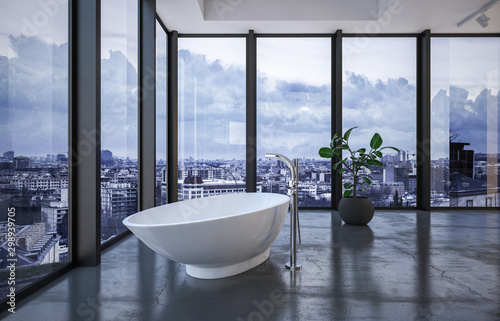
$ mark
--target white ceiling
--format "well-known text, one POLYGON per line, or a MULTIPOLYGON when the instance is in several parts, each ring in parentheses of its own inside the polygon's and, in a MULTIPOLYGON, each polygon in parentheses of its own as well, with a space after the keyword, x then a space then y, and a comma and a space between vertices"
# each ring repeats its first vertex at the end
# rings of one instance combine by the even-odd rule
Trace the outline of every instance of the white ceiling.
POLYGON ((500 33, 500 2, 485 13, 490 19, 488 28, 482 29, 473 18, 459 28, 456 24, 491 1, 492 0, 156 0, 157 12, 169 31, 176 30, 180 33, 246 33, 251 29, 258 33, 332 33, 340 29, 345 33, 367 34, 390 33, 419 33, 429 28, 432 33, 500 33))

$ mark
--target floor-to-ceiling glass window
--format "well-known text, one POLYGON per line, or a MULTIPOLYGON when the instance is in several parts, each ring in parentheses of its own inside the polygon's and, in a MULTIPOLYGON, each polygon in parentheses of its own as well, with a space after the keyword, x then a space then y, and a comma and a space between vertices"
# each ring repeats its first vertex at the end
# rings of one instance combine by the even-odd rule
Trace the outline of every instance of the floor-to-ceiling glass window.
POLYGON ((167 155, 166 145, 167 129, 167 36, 166 32, 158 21, 156 23, 156 198, 155 196, 156 206, 167 204, 167 181, 166 177, 167 155))
POLYGON ((246 159, 246 42, 245 38, 179 38, 178 93, 179 118, 178 129, 179 140, 178 161, 178 200, 183 200, 245 191, 246 159))
POLYGON ((68 263, 68 73, 68 5, 56 1, 49 8, 39 1, 28 0, 24 1, 3 1, 0 13, 0 239, 0 300, 11 297, 20 290, 68 263))
POLYGON ((499 109, 500 97, 500 39, 496 37, 444 37, 442 38, 432 38, 431 47, 431 112, 431 205, 437 207, 500 207, 499 185, 500 155, 500 113, 499 109))
MULTIPOLYGON (((363 147, 369 148, 370 140, 374 133, 379 133, 384 141, 384 146, 393 146, 399 149, 399 154, 387 148, 381 160, 383 167, 374 166, 366 172, 373 178, 371 186, 363 194, 369 196, 376 206, 416 206, 416 97, 416 38, 366 38, 354 37, 343 39, 343 130, 358 126, 350 135, 350 142, 355 149, 363 147)), ((343 175, 343 181, 347 181, 353 177, 347 170, 343 175)))
POLYGON ((137 73, 138 51, 138 2, 134 0, 101 0, 101 7, 101 149, 101 241, 104 242, 126 230, 121 220, 137 211, 138 162, 137 158, 138 146, 138 77, 137 73))
POLYGON ((331 49, 332 41, 330 37, 324 38, 257 38, 257 45, 257 187, 263 192, 281 193, 286 194, 290 177, 290 172, 286 165, 279 161, 265 159, 265 153, 280 153, 291 159, 299 158, 299 206, 326 207, 331 206, 331 161, 319 158, 318 149, 329 144, 331 137, 331 49))

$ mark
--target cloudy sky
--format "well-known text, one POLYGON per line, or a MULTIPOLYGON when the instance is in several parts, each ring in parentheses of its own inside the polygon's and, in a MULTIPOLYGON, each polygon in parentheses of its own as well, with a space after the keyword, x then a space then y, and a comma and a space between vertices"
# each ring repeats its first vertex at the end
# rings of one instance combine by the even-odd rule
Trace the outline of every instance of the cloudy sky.
MULTIPOLYGON (((15 150, 17 155, 40 156, 67 152, 67 7, 62 0, 52 7, 43 7, 40 2, 21 11, 12 2, 3 0, 0 15, 0 129, 1 133, 0 152, 15 150)), ((331 71, 331 43, 329 38, 258 38, 258 158, 266 152, 278 152, 293 157, 317 157, 318 148, 328 145, 330 139, 331 71)), ((204 39, 180 38, 179 126, 180 157, 245 159, 245 38, 204 39)), ((415 151, 415 39, 371 38, 364 41, 346 37, 344 44, 343 104, 344 129, 356 125, 360 128, 353 133, 352 140, 355 145, 366 145, 375 131, 381 134, 386 144, 410 151, 415 151)), ((500 89, 500 41, 494 38, 464 39, 434 38, 433 43, 432 124, 433 158, 444 157, 448 152, 448 132, 460 132, 460 140, 471 143, 470 148, 480 152, 498 152, 498 93, 500 89)), ((103 149, 109 149, 119 156, 137 157, 137 29, 132 27, 136 18, 136 1, 129 1, 116 11, 103 8, 103 19, 102 62, 102 107, 103 149)), ((159 122, 165 123, 166 114, 164 109, 158 111, 159 122)), ((165 68, 164 56, 158 60, 158 68, 165 68)), ((167 95, 162 92, 158 105, 164 104, 167 95)), ((158 126, 157 135, 163 138, 164 127, 158 126)), ((163 76, 158 79, 161 88, 166 80, 163 76)))
POLYGON ((42 39, 47 42, 59 45, 67 42, 68 36, 68 0, 59 0, 51 1, 49 5, 44 5, 50 1, 29 0, 21 1, 0 0, 0 35, 0 56, 13 57, 17 56, 17 51, 13 48, 9 38, 11 36, 17 37, 21 36, 30 37, 37 37, 42 39))
POLYGON ((179 159, 193 157, 197 159, 246 159, 245 134, 246 75, 244 66, 245 60, 245 38, 209 39, 201 39, 179 38, 179 159), (205 55, 201 52, 206 48, 209 54, 205 55), (230 60, 229 53, 234 57, 230 60))
MULTIPOLYGON (((328 144, 330 133, 330 40, 326 38, 305 38, 293 39, 259 38, 257 43, 258 55, 258 158, 268 151, 278 152, 295 157, 317 157, 317 148, 328 144)), ((381 133, 385 145, 391 145, 410 152, 415 151, 416 115, 416 39, 372 38, 361 41, 354 38, 344 38, 343 106, 344 129, 354 126, 359 127, 350 138, 356 147, 366 146, 374 132, 381 133)), ((433 118, 433 158, 446 157, 448 153, 448 133, 450 128, 463 134, 471 143, 470 148, 480 152, 496 152, 495 146, 487 146, 487 137, 498 136, 498 128, 486 125, 486 113, 492 114, 491 102, 495 102, 498 96, 497 82, 493 81, 498 74, 498 51, 499 41, 491 39, 478 39, 473 45, 482 46, 491 52, 477 54, 476 50, 459 39, 463 46, 451 45, 458 55, 441 54, 449 49, 435 44, 433 55, 436 60, 433 65, 433 111, 437 117, 433 118), (448 70, 443 74, 436 65, 443 66, 442 57, 448 60, 448 70), (464 61, 475 60, 478 55, 478 61, 470 69, 464 61), (487 82, 471 81, 470 77, 477 79, 485 78, 487 82), (467 126, 480 126, 489 131, 470 128, 467 126), (461 88, 461 95, 456 94, 453 88, 461 88), (481 91, 489 88, 489 94, 481 91)), ((196 55, 202 59, 196 61, 207 66, 191 67, 200 70, 214 64, 226 68, 211 77, 227 79, 236 67, 244 71, 244 40, 221 40, 210 43, 211 39, 181 39, 183 54, 196 55)), ((200 159, 217 157, 216 144, 208 144, 207 137, 200 135, 202 131, 197 130, 196 135, 184 140, 184 155, 195 154, 189 146, 195 146, 200 159)), ((231 152, 228 147, 231 119, 227 118, 228 122, 218 124, 217 142, 225 147, 224 155, 231 152)), ((197 76, 197 93, 203 85, 203 92, 222 92, 224 85, 213 87, 200 72, 197 76)), ((185 87, 183 95, 186 101, 197 96, 196 107, 199 114, 201 97, 185 87)), ((206 131, 212 121, 203 121, 201 116, 192 118, 206 131)), ((243 104, 244 81, 240 80, 233 82, 241 84, 238 101, 243 104)), ((203 116, 214 107, 206 104, 203 116)), ((239 119, 244 119, 244 109, 239 108, 239 119)), ((185 110, 194 110, 189 104, 184 105, 185 110)), ((241 150, 234 155, 244 155, 241 150)))
MULTIPOLYGON (((291 157, 317 157, 318 148, 329 145, 331 128, 331 40, 327 38, 260 38, 257 43, 258 75, 257 118, 258 131, 257 144, 258 158, 263 157, 266 152, 282 153, 291 157)), ((183 155, 199 158, 212 158, 230 153, 230 125, 236 121, 243 122, 245 118, 244 99, 244 39, 220 39, 211 45, 208 39, 189 39, 181 39, 181 70, 193 70, 182 77, 180 111, 193 118, 181 118, 183 155), (207 100, 207 92, 217 93, 210 100, 224 92, 228 78, 234 79, 229 83, 239 84, 238 99, 229 99, 238 105, 240 109, 233 109, 222 121, 219 115, 217 122, 207 119, 211 112, 219 114, 225 105, 207 100), (233 78, 236 69, 241 69, 240 78, 233 78), (219 48, 220 55, 214 50, 205 51, 206 45, 210 48, 219 48), (196 86, 186 83, 196 78, 196 86), (219 153, 219 145, 224 146, 224 153, 219 153), (210 74, 208 70, 219 70, 210 74), (218 142, 210 143, 211 138, 218 142), (195 121, 197 129, 193 130, 195 121)), ((415 41, 402 41, 399 45, 403 51, 414 53, 408 57, 395 51, 390 56, 382 54, 382 49, 395 45, 393 39, 389 39, 384 43, 374 42, 346 58, 344 82, 344 127, 348 128, 356 125, 361 128, 352 135, 354 145, 367 144, 376 130, 388 143, 406 150, 415 150, 415 122, 408 122, 408 116, 415 118, 415 71, 407 67, 415 58, 415 41), (377 66, 361 74, 360 66, 377 66)), ((244 151, 234 147, 235 158, 244 158, 244 151)), ((232 96, 224 93, 222 98, 232 96)))
MULTIPOLYGON (((365 75, 368 79, 376 81, 380 80, 385 82, 389 79, 397 79, 401 77, 405 78, 409 81, 411 85, 415 85, 416 77, 416 38, 385 38, 378 37, 374 38, 343 38, 343 60, 344 70, 354 73, 365 75)), ((347 75, 345 72, 342 79, 346 81, 347 75)))
POLYGON ((496 38, 433 38, 431 44, 431 64, 432 82, 431 87, 432 103, 431 107, 432 119, 431 127, 433 135, 432 140, 431 154, 433 159, 447 156, 449 152, 449 132, 460 134, 456 141, 471 143, 465 148, 479 152, 496 154, 500 152, 500 101, 500 40, 496 38))
POLYGON ((11 37, 9 44, 17 56, 10 58, 0 55, 0 131, 1 135, 0 144, 0 153, 10 150, 14 150, 18 156, 43 156, 47 154, 67 153, 68 100, 67 57, 68 48, 66 43, 60 45, 47 43, 39 38, 19 36, 20 37, 11 37))
POLYGON ((351 127, 359 126, 352 134, 352 144, 357 148, 363 147, 368 148, 371 138, 375 132, 379 133, 384 141, 384 146, 393 146, 411 153, 416 150, 416 69, 415 65, 416 57, 416 40, 409 38, 365 38, 361 40, 357 38, 344 38, 343 43, 343 123, 344 131, 351 127))
POLYGON ((330 112, 331 108, 331 38, 260 38, 257 43, 258 80, 257 103, 257 158, 264 158, 265 152, 280 153, 292 158, 303 157, 313 157, 318 158, 317 153, 318 149, 328 143, 331 138, 330 112))
POLYGON ((134 68, 137 69, 138 53, 137 54, 138 31, 137 25, 138 23, 138 1, 134 0, 103 0, 101 3, 101 58, 110 58, 110 51, 121 51, 127 57, 134 68))
MULTIPOLYGON (((0 126, 2 138, 0 142, 0 153, 13 149, 17 155, 32 156, 44 156, 48 154, 65 154, 68 150, 68 46, 68 9, 67 0, 43 1, 30 0, 22 3, 2 0, 0 15, 0 106, 1 113, 0 126)), ((137 1, 106 0, 102 2, 102 71, 102 95, 101 99, 102 119, 102 148, 112 150, 115 155, 136 158, 137 152, 137 26, 137 1)), ((166 79, 160 77, 159 83, 165 83, 166 79)))

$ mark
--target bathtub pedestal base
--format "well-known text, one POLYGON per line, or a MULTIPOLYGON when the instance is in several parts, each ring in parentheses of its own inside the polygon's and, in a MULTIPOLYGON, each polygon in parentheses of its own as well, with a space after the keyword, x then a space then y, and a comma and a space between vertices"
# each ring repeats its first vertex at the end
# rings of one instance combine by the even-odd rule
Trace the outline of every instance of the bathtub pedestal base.
POLYGON ((220 264, 194 265, 186 265, 186 270, 187 274, 193 277, 201 279, 216 279, 221 278, 228 277, 239 274, 251 269, 259 265, 268 259, 270 254, 270 249, 268 248, 267 250, 260 254, 248 260, 238 263, 230 265, 222 266, 220 264))

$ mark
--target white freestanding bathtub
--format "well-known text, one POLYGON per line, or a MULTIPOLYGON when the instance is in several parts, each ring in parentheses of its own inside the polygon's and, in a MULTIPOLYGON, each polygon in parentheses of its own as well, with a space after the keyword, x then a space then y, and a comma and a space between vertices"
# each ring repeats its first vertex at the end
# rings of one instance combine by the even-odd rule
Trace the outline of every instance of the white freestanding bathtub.
POLYGON ((289 196, 279 194, 263 193, 241 193, 201 198, 168 204, 139 212, 123 220, 124 225, 128 227, 138 238, 154 251, 172 260, 186 264, 186 272, 193 277, 204 279, 213 279, 227 277, 241 273, 255 267, 265 261, 270 256, 270 246, 282 229, 289 206, 289 196))

